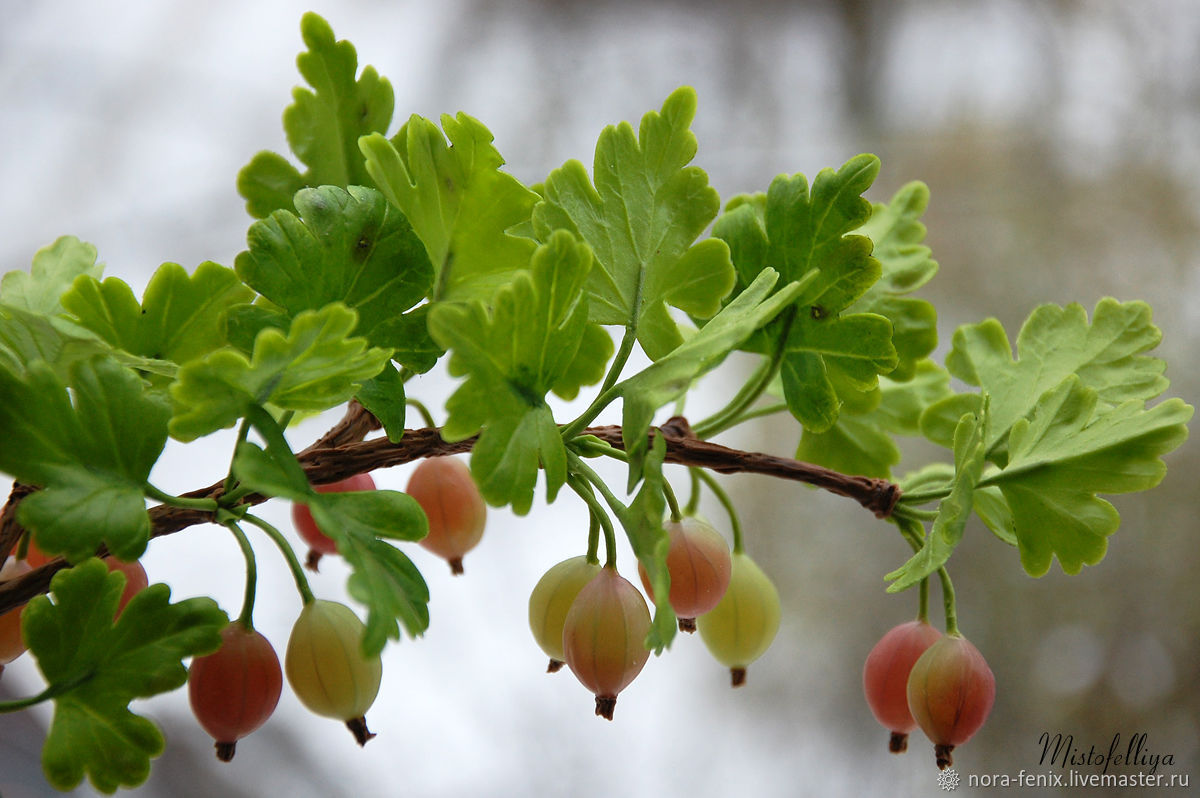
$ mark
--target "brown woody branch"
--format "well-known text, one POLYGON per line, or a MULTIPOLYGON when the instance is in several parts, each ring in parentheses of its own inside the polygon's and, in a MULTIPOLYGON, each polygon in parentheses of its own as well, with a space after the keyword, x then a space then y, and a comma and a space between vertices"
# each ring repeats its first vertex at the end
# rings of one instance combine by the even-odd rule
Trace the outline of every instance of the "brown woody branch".
MULTIPOLYGON (((666 442, 666 462, 709 469, 720 473, 754 473, 810 484, 853 499, 882 519, 890 516, 900 496, 900 487, 886 480, 842 474, 820 466, 763 453, 742 451, 697 438, 684 418, 675 416, 649 434, 661 434, 666 442)), ((332 483, 362 472, 399 465, 432 456, 470 452, 475 438, 449 443, 443 440, 437 428, 406 430, 398 444, 383 438, 363 440, 367 433, 380 427, 378 421, 356 402, 352 402, 341 422, 297 456, 312 484, 332 483)), ((48 590, 52 575, 68 564, 58 558, 14 580, 0 584, 0 614, 48 590)), ((197 524, 212 522, 211 512, 158 505, 149 510, 152 526, 151 538, 167 535, 197 524)), ((23 532, 14 515, 20 500, 35 489, 17 484, 0 516, 0 553, 9 551, 23 532)), ((625 448, 620 425, 591 427, 584 431, 618 449, 625 448)), ((223 482, 182 494, 188 498, 219 498, 223 493, 223 482)), ((253 505, 265 501, 270 497, 254 494, 242 500, 253 505)))

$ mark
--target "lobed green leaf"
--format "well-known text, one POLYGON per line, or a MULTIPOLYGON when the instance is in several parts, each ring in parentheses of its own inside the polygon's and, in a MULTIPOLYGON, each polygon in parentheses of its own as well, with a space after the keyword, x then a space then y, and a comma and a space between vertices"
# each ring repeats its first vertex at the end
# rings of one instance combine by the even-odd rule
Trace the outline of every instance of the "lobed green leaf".
POLYGON ((177 689, 186 682, 187 672, 182 659, 214 652, 221 644, 220 631, 229 619, 210 598, 192 598, 171 604, 169 587, 156 583, 135 595, 114 622, 125 576, 108 570, 101 560, 91 559, 54 575, 48 596, 36 597, 24 608, 21 632, 49 685, 60 689, 54 698, 54 713, 41 757, 47 780, 59 790, 73 790, 86 776, 96 788, 107 794, 143 783, 149 774, 150 759, 162 753, 165 738, 155 724, 129 710, 130 701, 177 689))
POLYGON ((696 138, 689 128, 697 110, 695 90, 682 86, 667 98, 660 111, 645 114, 636 135, 629 123, 606 127, 597 141, 591 181, 582 163, 572 160, 550 174, 544 186, 544 199, 533 211, 534 230, 544 239, 552 230, 565 229, 578 235, 591 246, 598 264, 586 284, 592 320, 601 323, 632 327, 650 359, 659 359, 682 343, 683 338, 667 307, 673 306, 701 319, 713 316, 735 282, 727 245, 718 240, 696 241, 719 211, 719 198, 702 169, 689 165, 697 150, 696 138))
POLYGON ((331 185, 345 188, 352 185, 372 185, 356 143, 361 136, 387 130, 394 108, 394 96, 390 83, 368 65, 356 80, 357 54, 351 42, 336 39, 330 25, 316 13, 308 12, 301 18, 301 34, 307 49, 297 57, 297 67, 312 89, 298 87, 293 90, 293 103, 283 113, 283 124, 291 150, 308 169, 303 174, 282 156, 272 152, 260 152, 238 173, 237 188, 246 201, 247 211, 256 218, 263 218, 277 210, 294 210, 293 197, 305 186, 331 185))
POLYGON ((402 211, 425 246, 434 274, 430 298, 437 301, 486 300, 518 271, 526 268, 536 244, 532 239, 511 232, 513 228, 527 224, 538 196, 500 168, 505 162, 492 144, 493 134, 476 119, 461 113, 454 117, 443 115, 441 121, 445 136, 434 123, 414 114, 390 140, 379 133, 365 137, 359 142, 367 170, 388 200, 402 211))

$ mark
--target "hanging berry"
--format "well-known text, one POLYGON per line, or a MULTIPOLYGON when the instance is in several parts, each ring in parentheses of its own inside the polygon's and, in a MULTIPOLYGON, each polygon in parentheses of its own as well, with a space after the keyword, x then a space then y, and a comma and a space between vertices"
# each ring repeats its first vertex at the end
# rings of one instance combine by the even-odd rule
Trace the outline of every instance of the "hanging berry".
POLYGON ((550 658, 547 673, 557 672, 565 662, 563 647, 563 628, 568 611, 581 589, 599 573, 601 568, 598 562, 591 561, 585 556, 581 555, 563 561, 553 566, 541 577, 531 593, 529 601, 529 624, 534 637, 540 647, 550 658))
POLYGON ((427 536, 420 541, 420 545, 448 561, 453 575, 463 574, 463 556, 476 546, 482 538, 486 521, 486 505, 465 463, 456 457, 441 456, 429 458, 421 462, 410 477, 406 491, 422 508, 428 518, 429 528, 427 536))
MULTIPOLYGON (((669 537, 669 548, 666 560, 666 565, 670 578, 669 602, 677 617, 680 631, 695 632, 697 617, 713 609, 723 597, 730 582, 732 563, 728 545, 723 537, 710 525, 694 517, 686 517, 679 521, 670 521, 663 526, 669 537)), ((639 572, 644 589, 653 600, 653 590, 644 567, 639 562, 639 572)))
POLYGON ((778 630, 781 616, 780 598, 775 586, 757 564, 745 552, 735 552, 730 559, 732 564, 730 583, 721 600, 712 610, 698 618, 697 625, 702 638, 715 659, 730 668, 732 686, 737 687, 745 683, 747 666, 758 659, 770 646, 778 630))
POLYGON ((237 741, 256 730, 272 715, 281 694, 282 673, 277 655, 269 641, 258 632, 234 621, 221 631, 222 645, 216 652, 194 659, 189 670, 188 687, 190 704, 199 723, 216 741, 217 758, 227 762, 233 758, 237 741))
POLYGON ((892 627, 869 652, 864 665, 863 678, 864 693, 869 707, 880 724, 890 731, 889 750, 894 753, 906 751, 908 735, 917 725, 908 706, 907 687, 910 672, 917 659, 943 635, 925 621, 915 620, 892 627))
POLYGON ((947 634, 927 649, 914 664, 907 682, 907 697, 909 708, 916 722, 935 745, 935 759, 940 770, 953 764, 951 753, 955 747, 966 742, 981 728, 989 714, 995 699, 995 678, 983 656, 973 644, 959 634, 947 634))

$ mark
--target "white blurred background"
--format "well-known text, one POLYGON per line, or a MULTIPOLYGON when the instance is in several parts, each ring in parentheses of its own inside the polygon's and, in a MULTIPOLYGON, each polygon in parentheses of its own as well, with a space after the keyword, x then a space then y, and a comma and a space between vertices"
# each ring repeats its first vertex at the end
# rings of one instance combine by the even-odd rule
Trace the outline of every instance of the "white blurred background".
MULTIPOLYGON (((0 1, 0 270, 26 268, 34 251, 66 233, 96 244, 107 270, 140 290, 159 263, 233 262, 250 221, 234 188, 235 173, 261 148, 287 153, 280 117, 296 83, 300 14, 314 9, 396 88, 394 130, 408 115, 468 112, 490 127, 513 175, 531 184, 572 156, 587 163, 603 125, 638 118, 683 83, 699 90, 698 159, 723 197, 763 189, 777 172, 814 173, 865 150, 881 155, 883 170, 869 197, 880 202, 912 178, 932 189, 928 239, 943 270, 922 293, 939 307, 943 343, 957 324, 995 315, 1014 333, 1036 303, 1142 298, 1154 304, 1175 394, 1196 401, 1195 350, 1200 341, 1200 69, 1200 4, 1186 0, 868 0, 696 2, 455 1, 337 2, 0 1)), ((462 579, 415 545, 409 549, 432 589, 431 628, 423 639, 388 647, 382 693, 367 719, 379 737, 360 751, 339 724, 307 714, 286 688, 275 718, 241 744, 231 765, 218 764, 181 691, 141 706, 166 730, 169 747, 138 796, 790 796, 927 795, 937 793, 932 758, 921 739, 905 757, 892 757, 860 694, 860 663, 881 632, 914 614, 914 596, 886 596, 882 576, 907 557, 898 535, 852 503, 795 486, 740 476, 725 480, 742 510, 750 551, 779 585, 786 605, 781 635, 737 692, 697 638, 683 636, 622 694, 612 724, 593 717, 591 696, 565 671, 549 677, 525 623, 527 594, 546 567, 583 551, 586 515, 571 497, 519 519, 497 510, 462 579)), ((1197 608, 1197 446, 1172 454, 1166 482, 1150 496, 1117 498, 1124 521, 1105 562, 1076 576, 1025 577, 1015 554, 973 523, 953 562, 963 627, 996 672, 999 699, 987 727, 955 756, 960 774, 1038 772, 1042 731, 1072 733, 1084 747, 1147 732, 1150 750, 1175 760, 1159 771, 1200 777, 1200 612, 1197 608)), ((143 563, 178 596, 213 595, 234 615, 241 601, 242 563, 234 541, 217 527, 199 527, 153 542, 143 563)), ((0 796, 18 798, 55 794, 41 783, 38 755, 48 711, 0 717, 0 796)), ((257 538, 261 579, 256 623, 281 652, 300 604, 274 550, 257 538)), ((164 489, 182 491, 215 481, 227 468, 230 437, 217 436, 169 452, 152 477, 164 489)), ((786 455, 798 436, 787 425, 736 430, 726 441, 786 455)), ((716 407, 747 362, 735 358, 688 407, 695 418, 716 407)), ((0 697, 40 690, 36 667, 25 657, 5 669, 0 697)), ((322 597, 341 598, 346 570, 328 558, 312 585, 322 597)), ((437 410, 454 385, 434 374, 411 390, 437 410)), ((307 421, 289 435, 300 449, 332 423, 334 416, 307 421)), ((379 486, 403 489, 409 469, 377 472, 379 486)), ((921 464, 932 450, 915 442, 901 470, 921 464)), ((288 507, 273 502, 263 513, 289 529, 288 507)), ((718 507, 704 505, 713 521, 728 530, 718 507)))

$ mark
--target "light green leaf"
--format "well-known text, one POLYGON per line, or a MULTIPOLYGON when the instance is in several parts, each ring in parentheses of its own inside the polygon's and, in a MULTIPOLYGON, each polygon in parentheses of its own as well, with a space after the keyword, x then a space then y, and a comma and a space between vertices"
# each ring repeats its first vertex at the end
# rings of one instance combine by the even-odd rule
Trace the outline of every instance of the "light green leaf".
POLYGON ((301 18, 301 34, 307 49, 297 57, 297 66, 312 90, 298 87, 293 90, 293 103, 284 111, 283 124, 291 150, 308 169, 302 174, 283 157, 273 152, 260 152, 238 175, 237 186, 251 215, 261 219, 278 209, 294 210, 293 196, 305 186, 331 185, 345 188, 352 185, 372 185, 356 143, 361 136, 386 130, 392 118, 394 98, 390 83, 369 66, 364 67, 356 81, 357 55, 352 43, 336 40, 329 23, 311 11, 301 18))
POLYGON ((670 353, 642 371, 618 384, 615 388, 623 398, 623 443, 629 458, 629 489, 641 479, 647 448, 647 434, 655 412, 688 391, 695 380, 717 366, 753 332, 767 323, 792 302, 802 287, 799 283, 787 286, 770 296, 777 278, 774 270, 764 269, 749 286, 694 335, 670 353))
POLYGON ((881 276, 880 262, 871 257, 872 240, 852 233, 870 217, 871 205, 859 195, 870 186, 878 172, 879 160, 871 155, 859 155, 835 172, 829 168, 818 173, 810 188, 804 175, 777 176, 765 196, 735 198, 714 227, 714 235, 728 242, 737 268, 739 286, 747 285, 763 268, 776 268, 787 282, 813 274, 791 309, 746 344, 747 349, 769 354, 783 348, 781 380, 789 410, 805 427, 819 433, 831 428, 843 403, 836 390, 868 392, 877 386, 877 375, 891 372, 899 363, 890 320, 876 313, 853 312, 851 308, 881 276))
MULTIPOLYGON (((1057 388, 1066 379, 1076 373, 1084 386, 1095 389, 1099 403, 1110 407, 1129 400, 1148 400, 1161 394, 1167 387, 1163 361, 1143 354, 1158 345, 1162 333, 1151 322, 1151 308, 1143 302, 1122 303, 1108 297, 1097 302, 1090 325, 1085 311, 1079 304, 1039 306, 1029 317, 1018 334, 1016 359, 1002 325, 995 319, 960 327, 954 335, 953 347, 945 362, 952 375, 992 396, 992 424, 987 443, 990 450, 1007 440, 1014 423, 1030 414, 1046 392, 1057 388)), ((922 422, 923 432, 945 446, 945 409, 935 404, 922 422)), ((957 410, 970 401, 951 396, 943 401, 957 410)), ((991 450, 989 456, 1003 466, 1003 457, 991 450)))
POLYGON ((663 525, 665 506, 662 467, 666 452, 665 440, 660 436, 656 436, 644 461, 642 485, 625 512, 619 518, 637 558, 646 571, 656 600, 654 616, 650 630, 644 642, 646 648, 658 654, 670 646, 677 629, 676 616, 669 602, 670 575, 665 564, 670 542, 663 525))
POLYGON ((176 411, 170 423, 171 436, 187 442, 234 424, 252 406, 270 404, 282 409, 319 412, 349 400, 364 382, 380 372, 389 358, 390 351, 368 347, 366 339, 350 336, 358 321, 355 312, 335 302, 318 311, 303 311, 292 322, 286 337, 273 327, 258 333, 250 360, 232 348, 222 349, 180 368, 177 381, 170 388, 176 411))
POLYGON ((0 469, 21 481, 44 487, 21 502, 18 519, 34 532, 34 540, 45 553, 77 560, 90 556, 102 543, 120 559, 133 560, 143 553, 151 531, 143 494, 144 484, 165 443, 169 408, 155 396, 146 392, 143 381, 127 369, 104 357, 77 362, 70 368, 71 378, 66 384, 45 363, 33 362, 22 379, 0 368, 0 469))
POLYGON ((17 376, 24 376, 30 363, 41 362, 48 366, 62 379, 69 379, 70 366, 80 360, 103 354, 114 354, 111 347, 92 333, 58 316, 47 316, 0 304, 0 367, 17 376))
POLYGON ((96 263, 97 255, 95 247, 72 236, 62 236, 51 245, 38 250, 34 256, 30 272, 16 271, 6 273, 0 280, 0 304, 41 315, 52 316, 62 312, 60 298, 78 276, 83 275, 98 278, 104 269, 103 264, 96 263))
POLYGON ((181 660, 214 652, 221 643, 220 631, 229 620, 210 598, 192 598, 170 604, 170 588, 158 583, 134 595, 113 624, 125 579, 119 572, 110 572, 101 560, 93 559, 54 575, 49 595, 32 599, 22 614, 22 634, 48 683, 65 687, 54 699, 54 714, 42 753, 43 769, 48 781, 59 790, 72 790, 86 777, 104 794, 143 783, 149 774, 150 760, 162 753, 165 742, 161 731, 151 721, 128 710, 130 701, 177 689, 186 683, 187 671, 181 660))
POLYGON ((348 582, 349 593, 368 608, 368 613, 363 642, 364 652, 369 656, 379 654, 389 638, 399 640, 401 623, 411 636, 420 636, 429 625, 428 589, 419 571, 403 553, 383 539, 417 541, 428 533, 427 519, 419 504, 409 495, 397 491, 385 490, 319 493, 295 478, 295 458, 279 438, 280 444, 265 451, 246 441, 239 446, 234 464, 234 473, 243 483, 263 493, 307 505, 321 531, 336 542, 339 553, 353 569, 348 582))
POLYGON ((540 465, 545 474, 548 499, 552 499, 566 479, 567 465, 564 445, 545 395, 579 368, 578 355, 587 327, 587 302, 581 290, 593 263, 588 247, 561 230, 552 235, 535 253, 528 272, 521 272, 493 297, 490 310, 481 303, 437 303, 430 312, 429 327, 436 341, 451 351, 450 374, 468 376, 446 403, 449 416, 441 434, 448 440, 461 440, 481 432, 471 456, 471 470, 486 501, 497 506, 509 504, 518 515, 529 511, 540 465))
POLYGON ((937 344, 937 315, 932 303, 905 295, 922 286, 936 274, 939 265, 932 259, 929 247, 923 244, 926 228, 919 220, 928 206, 929 190, 924 183, 913 181, 902 187, 887 204, 874 203, 871 218, 855 232, 870 238, 874 245, 872 256, 881 263, 881 278, 849 308, 850 312, 876 313, 889 319, 892 325, 892 341, 897 351, 898 365, 888 374, 893 380, 902 381, 911 378, 918 363, 929 356, 937 344))
POLYGON ((346 190, 333 185, 300 190, 295 197, 296 214, 282 209, 251 226, 248 235, 248 250, 239 254, 234 267, 245 282, 292 317, 305 310, 317 310, 332 302, 340 302, 358 312, 358 326, 353 333, 367 338, 373 346, 408 350, 429 349, 432 345, 422 319, 415 324, 401 322, 403 314, 423 299, 432 284, 433 272, 423 246, 406 219, 375 190, 354 185, 346 190))
POLYGON ((860 397, 876 396, 876 401, 865 405, 862 412, 853 412, 845 406, 834 425, 824 433, 817 433, 804 429, 795 457, 799 459, 821 465, 844 473, 890 479, 891 467, 899 462, 901 454, 891 435, 920 435, 919 421, 925 408, 950 394, 948 372, 927 359, 916 364, 912 378, 905 382, 897 382, 885 377, 879 377, 879 388, 871 394, 856 394, 860 397))
POLYGON ((247 302, 255 296, 231 270, 211 262, 204 262, 190 276, 179 264, 165 263, 153 274, 140 304, 126 283, 112 276, 101 282, 90 275, 80 276, 62 298, 63 307, 81 325, 114 347, 134 355, 181 364, 205 355, 226 343, 222 316, 230 305, 247 302))
POLYGON ((1178 399, 1169 399, 1147 410, 1142 399, 1132 399, 1113 407, 1104 403, 1101 392, 1086 385, 1082 377, 1071 376, 1043 395, 1028 418, 1014 422, 1008 439, 1008 465, 982 480, 981 487, 998 487, 1008 504, 1023 566, 1030 575, 1043 576, 1056 556, 1065 573, 1077 573, 1083 566, 1098 563, 1107 551, 1107 537, 1119 526, 1119 515, 1113 506, 1096 495, 1144 491, 1158 484, 1167 469, 1160 458, 1183 443, 1193 409, 1178 399))
POLYGON ((715 238, 695 243, 719 211, 719 198, 702 169, 689 165, 697 150, 696 138, 689 128, 696 111, 695 91, 684 86, 669 95, 660 112, 646 113, 636 134, 629 123, 606 127, 598 140, 593 165, 594 187, 582 163, 572 160, 550 174, 544 186, 545 200, 534 209, 534 228, 542 238, 555 229, 567 229, 583 238, 592 248, 598 264, 587 284, 592 321, 635 328, 639 342, 652 360, 660 358, 682 343, 682 336, 666 307, 674 306, 698 318, 710 318, 720 309, 720 300, 732 289, 735 277, 727 246, 715 238))
POLYGON ((960 541, 973 508, 973 495, 982 473, 985 462, 988 415, 988 403, 985 398, 979 415, 965 414, 956 429, 954 442, 955 472, 950 494, 940 503, 937 517, 926 536, 922 549, 914 554, 902 567, 886 575, 887 579, 894 580, 887 592, 898 592, 917 584, 945 564, 960 541))
POLYGON ((527 265, 536 243, 509 230, 528 221, 538 196, 500 169, 504 161, 492 143, 493 137, 485 125, 460 112, 456 117, 441 116, 445 137, 434 123, 414 114, 390 141, 380 134, 365 137, 358 143, 366 159, 367 170, 388 200, 402 210, 425 247, 435 272, 431 300, 485 300, 527 265))

